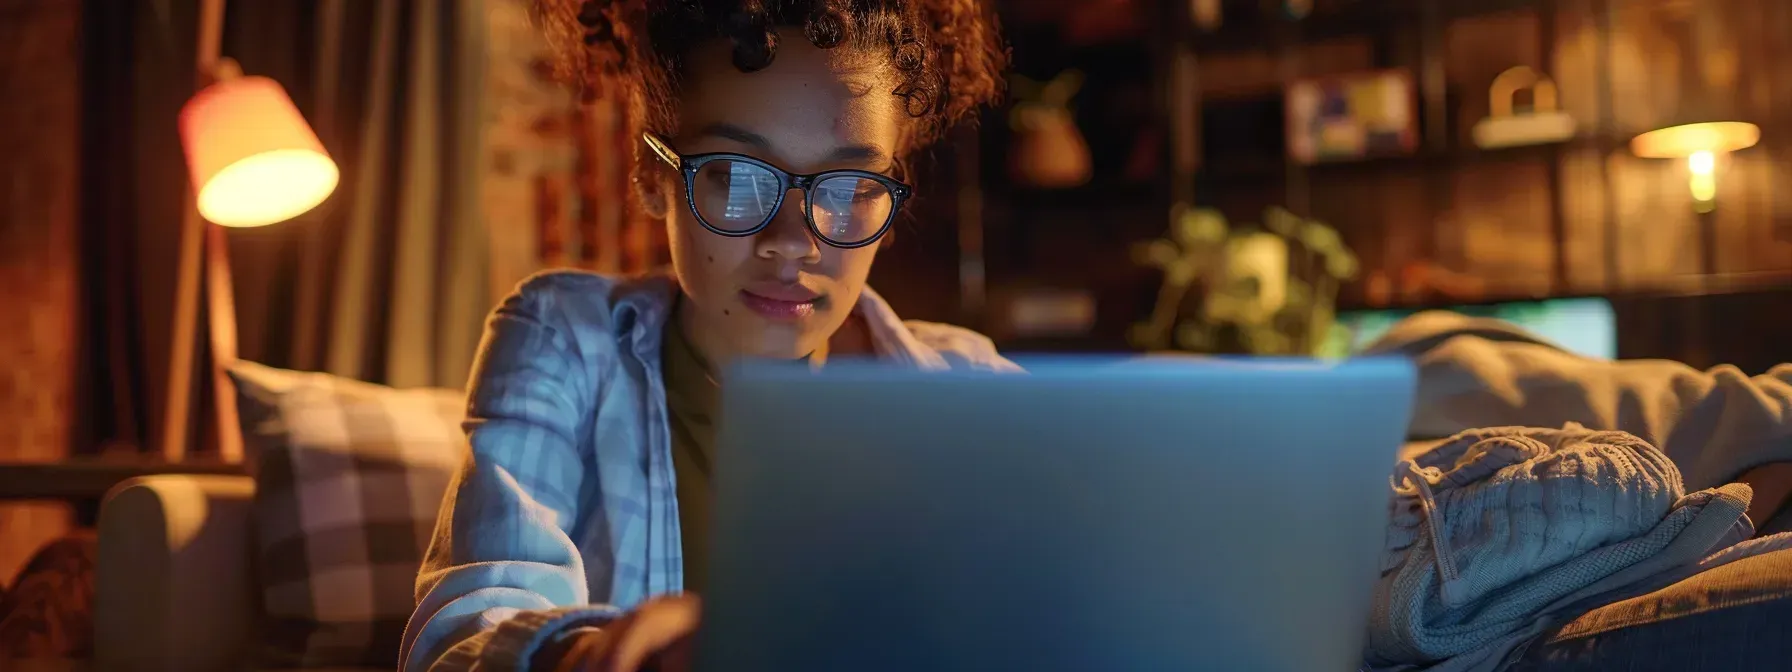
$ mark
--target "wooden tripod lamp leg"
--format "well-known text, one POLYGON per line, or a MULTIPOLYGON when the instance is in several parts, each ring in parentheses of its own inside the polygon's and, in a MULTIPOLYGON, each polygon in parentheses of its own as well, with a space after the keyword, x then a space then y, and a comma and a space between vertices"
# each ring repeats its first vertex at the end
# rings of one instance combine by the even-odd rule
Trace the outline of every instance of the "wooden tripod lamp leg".
MULTIPOLYGON (((201 252, 207 247, 221 248, 221 244, 207 246, 208 230, 218 228, 205 221, 199 214, 193 189, 189 187, 186 191, 181 229, 166 393, 164 399, 160 453, 163 459, 172 462, 184 461, 191 449, 189 431, 194 390, 193 379, 195 351, 199 319, 200 278, 206 264, 201 252)), ((219 67, 225 6, 225 0, 204 0, 201 4, 195 67, 195 92, 208 85, 219 67)), ((221 242, 223 237, 220 231, 215 237, 221 242)), ((229 283, 227 274, 220 282, 229 283)), ((234 317, 229 327, 234 331, 234 317)), ((235 431, 221 434, 236 435, 235 431)), ((234 355, 234 336, 231 350, 234 355)))
POLYGON ((210 354, 209 361, 212 380, 211 417, 215 424, 217 459, 229 463, 241 463, 244 457, 243 442, 238 416, 234 384, 228 375, 228 369, 237 358, 237 333, 232 276, 228 256, 227 240, 224 227, 208 224, 206 240, 208 315, 210 354))

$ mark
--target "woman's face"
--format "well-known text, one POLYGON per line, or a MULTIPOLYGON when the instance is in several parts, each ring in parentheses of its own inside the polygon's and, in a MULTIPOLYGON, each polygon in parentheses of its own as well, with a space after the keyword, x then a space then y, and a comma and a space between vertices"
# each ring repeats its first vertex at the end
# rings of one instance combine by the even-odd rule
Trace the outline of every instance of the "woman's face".
MULTIPOLYGON (((882 60, 848 48, 818 49, 800 38, 782 42, 770 67, 744 74, 732 65, 728 46, 719 43, 695 51, 687 61, 679 111, 680 128, 670 144, 683 155, 726 152, 755 157, 796 175, 836 169, 856 169, 890 174, 905 118, 882 60)), ((727 237, 711 233, 693 218, 680 177, 671 175, 667 224, 675 270, 686 297, 680 310, 686 332, 700 350, 717 364, 742 356, 800 359, 821 348, 848 317, 864 286, 879 245, 842 250, 815 239, 804 218, 801 191, 791 190, 771 222, 753 237, 727 237)))

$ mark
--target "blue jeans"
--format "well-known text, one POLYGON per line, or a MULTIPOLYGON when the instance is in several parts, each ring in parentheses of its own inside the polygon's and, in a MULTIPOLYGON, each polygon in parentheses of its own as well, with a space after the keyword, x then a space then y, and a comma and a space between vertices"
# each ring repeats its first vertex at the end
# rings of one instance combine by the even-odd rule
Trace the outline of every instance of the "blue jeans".
POLYGON ((1609 605, 1589 613, 1553 633, 1547 640, 1534 645, 1515 669, 1548 672, 1587 670, 1792 670, 1792 550, 1782 550, 1728 563, 1653 593, 1609 605))

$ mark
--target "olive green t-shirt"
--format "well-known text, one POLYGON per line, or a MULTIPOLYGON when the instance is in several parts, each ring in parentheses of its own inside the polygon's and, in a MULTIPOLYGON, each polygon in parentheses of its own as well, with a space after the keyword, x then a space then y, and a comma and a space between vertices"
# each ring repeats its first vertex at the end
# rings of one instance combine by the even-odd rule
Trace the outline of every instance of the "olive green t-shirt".
POLYGON ((719 387, 708 365, 684 335, 676 319, 667 326, 662 349, 662 360, 684 564, 684 590, 700 594, 707 577, 714 501, 712 471, 716 418, 719 401, 719 387))

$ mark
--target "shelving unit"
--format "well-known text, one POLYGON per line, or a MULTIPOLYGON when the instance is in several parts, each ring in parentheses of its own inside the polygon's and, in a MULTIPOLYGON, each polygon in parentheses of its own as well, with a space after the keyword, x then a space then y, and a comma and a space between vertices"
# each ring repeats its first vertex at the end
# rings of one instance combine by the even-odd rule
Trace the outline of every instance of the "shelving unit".
MULTIPOLYGON (((1174 214, 1189 206, 1219 206, 1238 222, 1256 221, 1263 206, 1276 205, 1334 224, 1357 249, 1367 269, 1395 277, 1420 263, 1489 282, 1474 300, 1519 300, 1593 291, 1644 291, 1649 287, 1603 286, 1597 278, 1619 278, 1618 195, 1610 159, 1623 156, 1627 138, 1618 137, 1611 70, 1614 17, 1628 0, 1362 0, 1319 4, 1315 13, 1299 21, 1271 12, 1233 12, 1211 33, 1194 24, 1189 0, 1140 0, 1147 26, 1121 44, 1064 48, 1049 26, 1009 26, 1020 72, 1039 80, 1067 67, 1082 68, 1098 86, 1112 87, 1112 78, 1148 77, 1149 101, 1127 103, 1150 111, 1139 123, 1154 126, 1162 155, 1151 179, 1114 180, 1116 165, 1097 163, 1098 184, 1064 191, 1012 187, 1007 179, 1008 133, 1005 111, 984 118, 973 166, 982 179, 963 196, 961 235, 966 291, 959 302, 970 323, 1000 336, 1004 293, 1062 286, 1093 292, 1101 313, 1089 347, 1125 348, 1124 328, 1147 311, 1159 277, 1129 259, 1131 244, 1164 234, 1174 214), (1285 157, 1282 93, 1292 80, 1349 71, 1399 68, 1413 73, 1420 136, 1417 150, 1407 155, 1302 165, 1285 157), (1532 65, 1555 77, 1562 66, 1576 68, 1578 136, 1558 144, 1483 150, 1469 142, 1464 129, 1486 111, 1477 107, 1497 60, 1532 65), (1501 275, 1481 254, 1491 217, 1508 217, 1532 249, 1520 253, 1528 267, 1501 275), (1528 25, 1519 49, 1488 48, 1488 35, 1462 22, 1528 25), (1502 187, 1476 190, 1478 176, 1505 181, 1526 200, 1513 214, 1483 209, 1502 187), (1557 63, 1558 29, 1590 37, 1590 53, 1557 63), (1350 56, 1346 62, 1312 60, 1340 50, 1350 56), (1212 69, 1214 59, 1251 71, 1212 69)), ((1116 125, 1084 110, 1104 103, 1105 91, 1089 91, 1078 99, 1078 124, 1099 152, 1116 125)), ((1428 289, 1407 297, 1398 291, 1372 305, 1394 307, 1451 301, 1444 291, 1428 289)), ((1365 307, 1374 296, 1358 281, 1340 299, 1340 308, 1365 307)))
MULTIPOLYGON (((1091 148, 1096 180, 1084 186, 1064 189, 1036 189, 1014 184, 1008 163, 1014 139, 1006 109, 994 110, 981 119, 975 160, 963 163, 976 172, 975 186, 960 187, 959 202, 972 204, 960 218, 961 312, 967 324, 993 336, 1006 351, 1126 350, 1125 327, 1132 319, 1132 284, 1155 283, 1147 271, 1130 262, 1131 242, 1161 234, 1169 210, 1171 178, 1165 164, 1146 176, 1127 170, 1132 151, 1155 136, 1146 149, 1157 150, 1169 131, 1160 69, 1174 35, 1162 29, 1163 21, 1148 21, 1143 38, 1076 45, 1062 34, 1063 20, 1026 22, 1009 18, 1004 27, 1016 55, 1015 72, 1036 80, 1048 79, 1071 67, 1088 74, 1083 90, 1072 103, 1080 129, 1091 148), (1016 334, 1009 327, 1012 302, 1017 296, 1056 290, 1087 291, 1099 297, 1099 321, 1092 334, 1059 338, 1016 334)), ((1158 12, 1168 3, 1142 0, 1139 9, 1158 12)), ((1022 13, 1017 6, 1006 6, 1009 16, 1022 13)))
MULTIPOLYGON (((1173 144, 1182 154, 1172 177, 1174 204, 1204 204, 1216 194, 1241 189, 1279 188, 1285 206, 1301 214, 1316 215, 1311 198, 1315 182, 1349 175, 1415 173, 1423 182, 1424 208, 1436 216, 1453 208, 1452 180, 1463 167, 1492 162, 1531 161, 1542 163, 1547 181, 1553 254, 1549 294, 1563 291, 1567 277, 1566 224, 1562 178, 1563 157, 1570 151, 1596 152, 1606 157, 1622 143, 1611 136, 1609 60, 1599 64, 1599 119, 1582 119, 1580 136, 1566 143, 1485 151, 1458 141, 1458 120, 1451 118, 1451 90, 1467 84, 1447 81, 1444 62, 1445 34, 1453 22, 1502 12, 1535 11, 1541 51, 1536 58, 1546 68, 1555 61, 1556 21, 1564 3, 1574 2, 1597 16, 1601 56, 1609 59, 1609 7, 1604 0, 1362 0, 1330 13, 1320 11, 1298 20, 1267 11, 1253 16, 1227 16, 1219 30, 1209 33, 1196 27, 1185 3, 1171 3, 1180 7, 1170 21, 1181 29, 1173 48, 1183 66, 1168 69, 1169 85, 1188 98, 1181 107, 1191 113, 1172 117, 1173 144), (1372 42, 1376 68, 1400 68, 1412 71, 1417 89, 1420 147, 1413 155, 1303 165, 1285 158, 1256 156, 1243 160, 1210 161, 1201 156, 1205 102, 1198 87, 1187 83, 1203 59, 1268 48, 1280 62, 1283 86, 1303 75, 1294 59, 1299 47, 1345 38, 1365 38, 1372 42)), ((1607 277, 1615 266, 1615 224, 1609 207, 1604 225, 1607 277)), ((1436 229, 1420 237, 1427 258, 1439 257, 1436 229)), ((1615 202, 1601 162, 1606 202, 1615 202)))
MULTIPOLYGON (((1125 350, 1125 329, 1149 313, 1161 276, 1129 259, 1131 245, 1162 235, 1182 207, 1219 206, 1237 223, 1256 221, 1263 206, 1278 205, 1332 224, 1357 248, 1365 268, 1396 276, 1419 264, 1439 266, 1481 283, 1462 289, 1374 296, 1358 281, 1338 308, 1420 308, 1590 294, 1607 295, 1627 318, 1625 356, 1665 357, 1710 364, 1707 351, 1726 361, 1783 362, 1779 351, 1723 341, 1727 330, 1683 325, 1731 318, 1745 295, 1765 306, 1792 291, 1792 268, 1762 261, 1778 250, 1737 251, 1742 263, 1717 264, 1718 272, 1691 273, 1676 249, 1648 248, 1619 236, 1661 235, 1668 245, 1686 232, 1686 213, 1664 211, 1680 202, 1654 192, 1669 175, 1628 155, 1628 137, 1676 107, 1653 82, 1638 82, 1667 54, 1697 47, 1698 40, 1667 34, 1689 24, 1651 0, 1321 0, 1314 14, 1302 20, 1253 10, 1281 0, 1230 0, 1223 26, 1209 33, 1194 25, 1191 0, 1138 0, 1146 25, 1096 56, 1054 43, 1050 27, 1010 30, 1021 72, 1036 79, 1073 66, 1096 78, 1148 76, 1149 101, 1125 103, 1145 110, 1163 155, 1150 178, 1065 190, 1027 190, 1007 184, 1004 112, 985 117, 972 171, 984 178, 961 188, 961 232, 963 307, 1007 350, 1125 350), (1420 145, 1412 154, 1304 166, 1285 158, 1282 92, 1294 78, 1397 66, 1413 73, 1420 124, 1420 145), (1580 132, 1560 144, 1485 150, 1472 145, 1464 127, 1486 113, 1483 93, 1503 64, 1535 66, 1557 79, 1580 132), (999 327, 1013 294, 1041 288, 1087 289, 1098 300, 1098 323, 1087 337, 1005 338, 999 327), (1134 62, 1101 65, 1115 50, 1132 50, 1134 62)), ((1785 75, 1775 75, 1774 27, 1792 19, 1792 5, 1732 0, 1759 10, 1725 37, 1739 44, 1746 90, 1777 92, 1737 108, 1773 137, 1759 152, 1786 157, 1785 75)), ((1729 213, 1728 230, 1739 239, 1770 225, 1781 243, 1792 238, 1782 199, 1754 183, 1729 213)), ((1077 122, 1095 146, 1116 124, 1080 113, 1077 122)), ((1007 0, 1014 14, 1064 11, 1073 4, 1007 0)), ((1088 91, 1077 106, 1105 105, 1102 92, 1088 91)), ((1659 85, 1687 97, 1684 81, 1664 81, 1659 85)), ((1750 327, 1761 334, 1784 327, 1783 320, 1750 327)), ((1112 163, 1096 168, 1101 177, 1114 177, 1112 163)))

